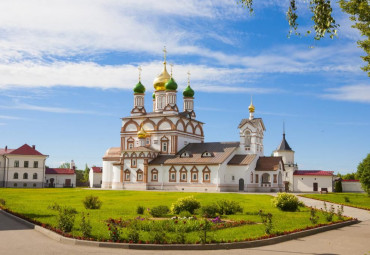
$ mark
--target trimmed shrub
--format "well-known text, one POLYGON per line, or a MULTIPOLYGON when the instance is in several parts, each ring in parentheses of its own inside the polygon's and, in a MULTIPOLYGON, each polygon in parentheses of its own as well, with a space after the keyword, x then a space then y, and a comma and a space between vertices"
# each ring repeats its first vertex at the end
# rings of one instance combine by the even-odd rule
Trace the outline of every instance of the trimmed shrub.
POLYGON ((278 193, 277 197, 274 197, 272 200, 273 205, 283 211, 289 211, 293 212, 298 210, 300 206, 304 206, 304 204, 298 200, 298 199, 295 195, 286 193, 278 193))
POLYGON ((186 197, 178 199, 175 203, 173 203, 171 207, 171 211, 175 214, 179 214, 182 211, 187 211, 193 214, 196 209, 200 208, 200 202, 196 200, 193 196, 188 196, 190 197, 186 197))
POLYGON ((202 206, 201 209, 201 214, 203 217, 212 218, 216 217, 219 213, 220 215, 220 210, 218 205, 214 203, 214 204, 202 206))
POLYGON ((145 208, 146 207, 142 206, 139 205, 136 210, 137 214, 141 215, 144 214, 145 208))
POLYGON ((243 209, 238 202, 230 200, 221 200, 217 202, 217 204, 219 208, 219 213, 223 215, 230 215, 238 213, 238 212, 241 213, 243 212, 243 209))
POLYGON ((339 180, 335 182, 335 192, 342 192, 342 182, 339 180))
POLYGON ((169 213, 170 210, 169 210, 168 206, 160 205, 152 208, 151 207, 150 214, 154 217, 161 217, 169 213))
POLYGON ((190 212, 186 211, 182 211, 179 213, 179 217, 185 218, 184 217, 188 218, 192 216, 192 214, 190 212))
POLYGON ((6 201, 4 199, 0 198, 0 204, 1 206, 5 206, 6 205, 6 201))
POLYGON ((72 229, 74 224, 75 216, 77 213, 76 209, 73 208, 68 206, 60 206, 56 203, 54 203, 54 204, 48 207, 48 209, 54 210, 58 212, 57 219, 58 224, 58 228, 64 232, 71 232, 72 229))
POLYGON ((97 196, 89 195, 88 197, 87 195, 83 201, 83 203, 86 209, 100 209, 100 208, 102 204, 102 200, 101 202, 97 196))

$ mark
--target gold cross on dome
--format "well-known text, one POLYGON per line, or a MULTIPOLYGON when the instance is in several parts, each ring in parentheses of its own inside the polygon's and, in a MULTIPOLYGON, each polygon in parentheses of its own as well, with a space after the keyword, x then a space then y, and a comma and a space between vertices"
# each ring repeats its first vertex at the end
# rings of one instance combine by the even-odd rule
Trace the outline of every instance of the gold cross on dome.
POLYGON ((190 85, 190 75, 191 75, 190 71, 187 72, 188 76, 188 85, 190 85))
POLYGON ((138 68, 139 72, 139 81, 141 81, 141 73, 142 69, 140 65, 138 68))
POLYGON ((166 56, 167 52, 166 47, 165 45, 163 50, 164 54, 164 61, 166 64, 166 56))

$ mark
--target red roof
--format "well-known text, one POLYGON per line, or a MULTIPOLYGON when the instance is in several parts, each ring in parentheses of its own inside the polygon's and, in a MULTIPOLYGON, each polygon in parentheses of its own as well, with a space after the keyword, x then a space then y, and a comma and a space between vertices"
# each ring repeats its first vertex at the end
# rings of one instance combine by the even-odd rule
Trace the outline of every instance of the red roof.
POLYGON ((94 173, 102 173, 102 167, 93 167, 90 169, 92 169, 94 173))
POLYGON ((333 176, 333 171, 314 170, 298 170, 294 171, 293 175, 303 175, 320 176, 333 176))
POLYGON ((10 149, 4 150, 6 149, 0 149, 0 154, 4 154, 21 155, 43 155, 38 151, 27 144, 24 144, 24 145, 16 149, 10 149))
POLYGON ((342 182, 359 182, 359 180, 342 180, 342 182))
POLYGON ((75 174, 75 170, 67 168, 46 168, 46 169, 45 173, 48 174, 58 174, 71 175, 75 174))

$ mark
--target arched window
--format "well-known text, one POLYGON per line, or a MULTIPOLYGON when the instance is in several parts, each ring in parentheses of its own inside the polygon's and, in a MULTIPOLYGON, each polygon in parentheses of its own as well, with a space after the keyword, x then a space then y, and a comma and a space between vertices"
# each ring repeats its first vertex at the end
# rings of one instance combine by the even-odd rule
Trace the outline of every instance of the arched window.
POLYGON ((264 173, 262 176, 262 183, 270 183, 270 175, 268 173, 264 173))
POLYGON ((251 134, 249 130, 248 129, 245 133, 245 147, 248 147, 249 148, 251 144, 251 134))
POLYGON ((34 173, 33 175, 33 179, 37 179, 38 176, 37 173, 34 173))
POLYGON ((194 166, 191 171, 191 182, 198 182, 198 169, 194 166))
POLYGON ((189 152, 188 151, 184 151, 180 156, 180 158, 187 158, 192 157, 192 154, 189 152))
POLYGON ((203 171, 203 183, 209 183, 210 181, 210 179, 211 175, 210 177, 211 172, 209 168, 207 166, 203 169, 202 173, 203 171))
POLYGON ((169 171, 169 182, 176 182, 176 169, 172 166, 169 171))
POLYGON ((204 152, 203 152, 201 156, 202 158, 207 157, 214 157, 214 154, 211 152, 206 151, 204 152))
POLYGON ((28 173, 24 173, 23 175, 23 179, 28 179, 28 173))
POLYGON ((143 181, 143 171, 139 169, 138 171, 137 169, 137 181, 143 181))
POLYGON ((187 171, 185 167, 182 167, 180 171, 180 182, 187 182, 187 171))
POLYGON ((158 182, 158 170, 154 169, 151 171, 151 181, 154 182, 158 182))
POLYGON ((13 176, 13 179, 18 179, 18 173, 16 171, 13 176))
POLYGON ((124 180, 126 181, 130 181, 130 170, 126 169, 124 172, 124 180))
POLYGON ((161 152, 164 153, 168 153, 168 145, 169 139, 165 136, 161 138, 161 152))
POLYGON ((131 136, 127 141, 127 149, 133 149, 134 145, 134 141, 135 141, 131 136))

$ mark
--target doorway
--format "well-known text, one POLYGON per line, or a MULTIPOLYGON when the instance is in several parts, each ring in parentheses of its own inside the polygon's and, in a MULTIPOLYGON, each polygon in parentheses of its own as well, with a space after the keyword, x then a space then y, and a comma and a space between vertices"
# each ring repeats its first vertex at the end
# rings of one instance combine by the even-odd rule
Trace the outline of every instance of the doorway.
POLYGON ((71 185, 71 179, 65 179, 65 185, 66 187, 70 187, 71 185))
POLYGON ((318 191, 318 183, 313 183, 313 191, 318 191))
POLYGON ((242 179, 239 179, 239 191, 244 191, 244 179, 240 178, 242 179))

